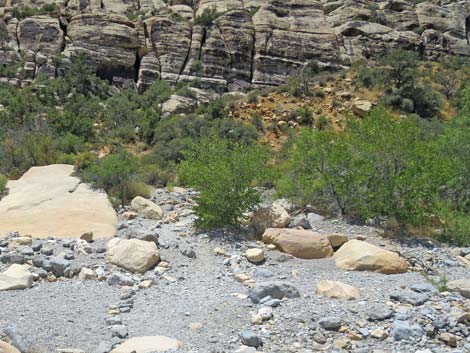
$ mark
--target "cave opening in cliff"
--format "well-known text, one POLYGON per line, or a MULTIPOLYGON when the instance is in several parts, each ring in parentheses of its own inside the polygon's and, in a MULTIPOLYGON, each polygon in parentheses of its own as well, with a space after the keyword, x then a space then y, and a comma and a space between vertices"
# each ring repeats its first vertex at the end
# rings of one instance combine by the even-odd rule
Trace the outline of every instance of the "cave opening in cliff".
POLYGON ((96 75, 102 79, 106 80, 111 83, 115 83, 117 81, 130 80, 134 81, 136 76, 135 69, 132 65, 132 67, 117 66, 99 65, 96 70, 96 75))

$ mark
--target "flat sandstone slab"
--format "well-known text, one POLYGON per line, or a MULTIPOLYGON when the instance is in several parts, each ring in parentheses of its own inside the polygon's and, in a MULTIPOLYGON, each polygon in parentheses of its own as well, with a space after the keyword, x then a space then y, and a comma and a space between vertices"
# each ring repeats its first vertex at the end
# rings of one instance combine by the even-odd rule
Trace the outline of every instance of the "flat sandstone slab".
POLYGON ((30 235, 34 237, 46 237, 51 236, 56 237, 77 238, 85 232, 93 232, 95 238, 114 236, 117 222, 117 216, 108 199, 106 194, 93 190, 86 184, 81 183, 78 178, 71 176, 74 170, 72 165, 57 164, 41 167, 33 167, 17 181, 9 181, 7 186, 9 190, 9 194, 0 201, 0 238, 10 232, 18 231, 23 235, 30 235))

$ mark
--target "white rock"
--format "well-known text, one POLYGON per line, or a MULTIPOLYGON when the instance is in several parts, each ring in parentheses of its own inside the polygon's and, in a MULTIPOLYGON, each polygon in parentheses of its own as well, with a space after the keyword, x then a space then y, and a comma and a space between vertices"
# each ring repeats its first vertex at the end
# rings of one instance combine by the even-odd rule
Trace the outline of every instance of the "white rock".
POLYGON ((160 220, 163 216, 163 212, 162 208, 153 202, 142 197, 138 196, 132 200, 131 205, 132 209, 136 212, 140 214, 144 217, 148 219, 160 220))
POLYGON ((337 299, 346 300, 360 299, 360 290, 356 287, 345 284, 341 282, 326 280, 322 280, 317 283, 316 292, 319 295, 337 299))
POLYGON ((79 279, 83 281, 88 280, 93 280, 97 278, 97 276, 94 270, 84 267, 83 267, 80 272, 79 275, 79 279))
POLYGON ((143 337, 136 337, 129 339, 115 347, 110 353, 144 353, 163 352, 173 350, 177 350, 183 346, 182 342, 168 337, 162 336, 147 336, 143 337))
POLYGON ((4 272, 0 274, 0 291, 9 290, 14 290, 31 288, 33 281, 33 274, 28 271, 29 266, 25 265, 13 264, 4 272))
POLYGON ((245 255, 248 260, 253 263, 259 263, 263 261, 264 261, 265 257, 264 251, 261 249, 255 248, 251 248, 246 251, 245 255))
POLYGON ((290 222, 291 218, 285 209, 277 203, 275 201, 273 204, 267 207, 261 207, 253 213, 252 224, 258 234, 262 234, 267 228, 282 228, 287 226, 290 222))
POLYGON ((155 243, 136 239, 124 239, 114 238, 108 242, 107 247, 106 257, 108 261, 118 266, 122 267, 131 272, 144 273, 154 267, 159 262, 160 258, 158 249, 155 243))

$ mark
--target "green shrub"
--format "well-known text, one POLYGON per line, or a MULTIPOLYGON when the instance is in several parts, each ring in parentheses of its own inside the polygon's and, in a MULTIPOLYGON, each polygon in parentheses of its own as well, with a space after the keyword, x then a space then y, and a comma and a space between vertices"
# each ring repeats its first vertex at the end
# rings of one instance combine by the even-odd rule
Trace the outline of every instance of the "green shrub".
POLYGON ((466 212, 452 210, 452 207, 442 207, 440 214, 441 217, 444 222, 443 226, 443 231, 439 238, 444 241, 461 246, 470 246, 470 214, 466 212))
POLYGON ((59 138, 54 143, 56 148, 60 151, 66 154, 77 154, 85 150, 85 140, 81 137, 75 135, 71 133, 67 133, 59 138))
POLYGON ((244 217, 244 213, 254 208, 259 201, 259 192, 253 187, 255 181, 262 176, 267 158, 266 154, 256 145, 249 146, 237 143, 233 143, 216 137, 202 139, 185 152, 185 159, 178 168, 180 178, 183 182, 199 191, 198 204, 194 210, 198 218, 195 224, 200 228, 214 228, 231 226, 240 224, 244 217))
POLYGON ((52 14, 56 13, 59 10, 56 4, 47 4, 39 8, 33 8, 26 6, 13 7, 12 17, 17 18, 19 21, 28 17, 39 15, 52 14))
POLYGON ((264 131, 263 120, 262 114, 259 112, 257 111, 253 111, 250 116, 250 120, 251 124, 255 127, 257 131, 261 132, 264 131))
POLYGON ((144 183, 140 182, 129 182, 125 190, 125 199, 127 200, 131 200, 137 196, 142 196, 140 197, 148 198, 150 197, 151 189, 149 186, 144 183))
POLYGON ((0 199, 3 194, 4 194, 6 190, 6 186, 8 181, 7 177, 1 174, 0 175, 0 199))
POLYGON ((313 122, 313 115, 312 111, 309 108, 305 107, 301 107, 303 108, 298 108, 296 111, 297 118, 297 122, 301 124, 311 125, 313 122))
POLYGON ((95 187, 104 189, 112 197, 119 195, 121 205, 125 205, 128 200, 127 198, 129 185, 135 181, 135 176, 138 166, 136 159, 125 150, 121 148, 116 152, 105 157, 97 160, 86 169, 82 171, 82 176, 84 180, 91 183, 95 187))
POLYGON ((331 212, 336 210, 347 216, 363 220, 384 216, 394 218, 403 224, 424 224, 429 221, 438 201, 439 189, 443 182, 444 177, 432 169, 441 162, 435 146, 429 143, 423 136, 416 120, 412 119, 394 120, 384 109, 378 109, 362 120, 349 120, 345 132, 305 130, 298 139, 292 152, 290 169, 281 182, 281 190, 288 195, 300 198, 305 202, 318 205, 331 212))
POLYGON ((206 8, 202 13, 202 14, 198 16, 194 19, 194 23, 195 25, 199 25, 204 27, 207 28, 211 27, 214 23, 214 22, 221 14, 217 12, 215 8, 206 8))

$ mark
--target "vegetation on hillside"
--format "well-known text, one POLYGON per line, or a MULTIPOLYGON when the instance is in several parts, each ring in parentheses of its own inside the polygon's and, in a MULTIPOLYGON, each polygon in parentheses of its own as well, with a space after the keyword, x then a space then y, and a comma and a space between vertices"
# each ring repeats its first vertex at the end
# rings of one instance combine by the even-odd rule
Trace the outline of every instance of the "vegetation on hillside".
MULTIPOLYGON (((198 226, 206 228, 239 224, 259 200, 258 187, 269 183, 276 186, 278 194, 292 198, 302 204, 311 204, 322 212, 334 215, 339 213, 357 222, 371 222, 406 233, 414 229, 437 231, 442 238, 463 244, 470 243, 470 141, 470 65, 461 59, 446 59, 439 63, 422 62, 411 52, 393 51, 376 67, 356 64, 347 75, 354 77, 353 90, 378 92, 378 106, 360 120, 343 108, 327 90, 324 84, 346 76, 321 73, 313 62, 273 93, 289 101, 291 112, 280 112, 282 124, 271 119, 268 127, 261 114, 263 107, 250 113, 249 120, 236 119, 240 105, 225 96, 198 107, 188 114, 162 117, 161 105, 172 93, 194 98, 195 94, 188 86, 171 87, 159 80, 141 95, 130 89, 117 89, 95 75, 84 57, 74 61, 62 76, 54 80, 38 78, 31 86, 21 89, 0 85, 0 172, 14 179, 32 166, 61 162, 75 164, 80 175, 97 187, 105 189, 117 205, 128 203, 133 196, 149 193, 147 185, 164 185, 178 183, 194 187, 200 192, 196 212, 199 217, 198 226), (288 140, 281 149, 271 150, 258 138, 268 133, 288 140), (327 99, 341 117, 342 124, 334 125, 323 109, 314 108, 327 99), (294 116, 296 124, 286 123, 294 116)), ((244 104, 258 106, 259 96, 271 94, 260 90, 248 93, 244 104)))

